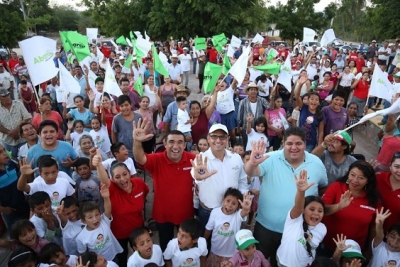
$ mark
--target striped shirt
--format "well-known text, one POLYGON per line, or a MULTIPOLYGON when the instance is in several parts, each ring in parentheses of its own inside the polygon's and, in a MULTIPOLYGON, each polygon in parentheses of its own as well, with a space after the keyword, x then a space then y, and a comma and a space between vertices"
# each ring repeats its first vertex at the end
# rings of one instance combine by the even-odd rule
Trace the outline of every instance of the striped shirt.
POLYGON ((14 69, 14 73, 12 74, 20 76, 25 74, 26 75, 28 71, 26 63, 25 65, 21 65, 18 63, 19 64, 15 65, 14 69))

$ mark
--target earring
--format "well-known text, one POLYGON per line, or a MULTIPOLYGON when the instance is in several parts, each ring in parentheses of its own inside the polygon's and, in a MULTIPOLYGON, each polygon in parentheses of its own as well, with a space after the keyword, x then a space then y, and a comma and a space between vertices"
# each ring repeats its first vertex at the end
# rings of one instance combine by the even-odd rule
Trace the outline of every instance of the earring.
POLYGON ((348 178, 346 181, 346 184, 349 184, 348 178))

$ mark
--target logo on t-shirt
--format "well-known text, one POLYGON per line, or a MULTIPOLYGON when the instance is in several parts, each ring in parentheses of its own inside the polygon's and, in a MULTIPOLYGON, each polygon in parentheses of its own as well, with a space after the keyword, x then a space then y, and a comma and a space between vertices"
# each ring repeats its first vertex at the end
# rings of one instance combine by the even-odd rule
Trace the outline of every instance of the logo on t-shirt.
POLYGON ((230 232, 229 228, 230 230, 230 224, 229 222, 225 222, 220 228, 217 232, 218 235, 225 237, 229 237, 234 235, 234 231, 232 229, 230 232))
POLYGON ((394 260, 390 260, 386 263, 385 263, 384 267, 396 267, 397 266, 397 262, 394 260))
POLYGON ((97 237, 96 244, 97 244, 94 248, 94 250, 98 250, 103 249, 108 242, 109 242, 110 238, 107 236, 107 237, 104 241, 104 237, 103 234, 99 234, 97 237))
POLYGON ((187 258, 186 261, 179 265, 179 267, 188 267, 197 266, 197 264, 196 260, 195 260, 192 258, 187 258))

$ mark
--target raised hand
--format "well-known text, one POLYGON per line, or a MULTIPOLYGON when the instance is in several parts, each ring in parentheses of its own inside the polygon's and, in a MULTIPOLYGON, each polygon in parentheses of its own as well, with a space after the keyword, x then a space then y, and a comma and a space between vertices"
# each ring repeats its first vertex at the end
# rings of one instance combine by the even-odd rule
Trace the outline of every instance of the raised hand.
POLYGON ((334 237, 333 240, 335 242, 337 250, 341 251, 339 252, 344 252, 346 250, 351 247, 351 245, 347 245, 345 244, 346 240, 346 235, 345 237, 342 233, 341 235, 337 234, 337 241, 334 237))
POLYGON ((359 259, 355 259, 349 264, 350 263, 346 263, 346 267, 361 267, 362 265, 361 260, 359 259))
POLYGON ((28 164, 28 160, 26 157, 22 159, 23 160, 19 162, 20 168, 20 170, 21 174, 25 175, 29 175, 33 174, 37 169, 38 171, 38 167, 32 169, 32 164, 33 166, 34 159, 32 159, 28 164))
POLYGON ((251 194, 247 193, 243 195, 243 201, 242 201, 239 199, 238 201, 244 211, 249 212, 251 207, 252 202, 252 198, 253 198, 251 194))
POLYGON ((102 159, 101 154, 99 149, 96 149, 96 154, 93 156, 92 161, 92 165, 96 167, 100 166, 101 163, 102 165, 102 159))
POLYGON ((67 124, 68 130, 72 130, 73 128, 73 122, 71 121, 70 120, 67 124))
POLYGON ((61 162, 62 166, 67 167, 71 167, 73 165, 74 161, 71 159, 69 154, 67 154, 66 160, 61 162))
POLYGON ((190 160, 191 163, 193 168, 194 174, 194 178, 197 180, 204 180, 208 178, 217 173, 217 170, 209 171, 208 172, 207 163, 207 157, 204 158, 204 162, 202 154, 198 154, 196 157, 196 165, 194 161, 195 160, 190 160))
POLYGON ((110 196, 109 188, 106 184, 102 184, 101 187, 100 193, 103 198, 109 198, 110 196))
POLYGON ((252 149, 252 150, 249 161, 251 165, 257 166, 269 157, 269 155, 264 155, 265 153, 266 148, 266 144, 263 140, 259 140, 259 141, 251 143, 252 149))
POLYGON ((254 120, 254 116, 250 113, 248 113, 246 117, 247 122, 251 122, 250 123, 254 120))
POLYGON ((378 224, 383 225, 384 222, 391 214, 390 210, 388 208, 384 213, 384 207, 382 207, 380 211, 377 208, 376 211, 376 219, 375 223, 378 224))
POLYGON ((342 209, 350 205, 350 204, 353 200, 354 199, 351 195, 351 193, 348 189, 346 192, 342 194, 340 200, 339 205, 339 209, 342 209))
POLYGON ((304 169, 300 171, 299 177, 298 179, 296 175, 293 176, 295 177, 297 190, 300 192, 304 192, 314 185, 316 183, 312 183, 308 184, 307 178, 308 179, 307 175, 307 171, 304 169))
POLYGON ((150 140, 154 135, 155 134, 146 134, 151 124, 148 120, 145 119, 142 121, 141 117, 138 121, 137 126, 134 120, 133 125, 133 132, 132 134, 134 141, 143 142, 150 140))
POLYGON ((76 267, 89 267, 90 261, 87 262, 86 265, 83 265, 82 255, 81 257, 80 255, 79 259, 76 260, 76 267))
POLYGON ((87 93, 88 96, 90 101, 94 101, 96 96, 95 97, 95 92, 94 94, 93 90, 89 90, 87 93))

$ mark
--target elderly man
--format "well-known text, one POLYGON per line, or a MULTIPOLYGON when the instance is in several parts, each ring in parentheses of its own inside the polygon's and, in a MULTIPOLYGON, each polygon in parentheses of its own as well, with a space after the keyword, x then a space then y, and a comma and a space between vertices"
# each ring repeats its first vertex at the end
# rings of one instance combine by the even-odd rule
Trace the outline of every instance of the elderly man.
POLYGON ((14 85, 14 78, 10 73, 5 70, 6 66, 3 65, 3 63, 0 63, 0 89, 5 89, 9 91, 11 95, 11 92, 12 94, 15 88, 14 85))
POLYGON ((261 140, 252 145, 252 152, 249 160, 244 167, 246 173, 249 177, 258 176, 263 176, 263 180, 259 198, 259 205, 254 232, 254 237, 260 242, 256 248, 263 253, 266 258, 270 258, 271 266, 277 266, 276 256, 276 252, 281 242, 283 230, 286 218, 293 205, 296 193, 296 184, 294 178, 299 176, 300 171, 306 169, 308 173, 308 183, 315 183, 312 187, 306 191, 306 195, 313 195, 317 196, 328 184, 326 169, 319 158, 305 151, 306 146, 305 139, 306 133, 302 128, 296 127, 291 127, 284 132, 284 146, 283 150, 275 151, 263 156, 265 149, 265 143, 261 140))
POLYGON ((2 143, 6 150, 11 151, 13 159, 16 159, 18 155, 18 149, 25 143, 24 139, 20 137, 20 133, 19 124, 25 122, 29 122, 31 119, 31 115, 20 101, 12 100, 10 96, 10 92, 5 89, 0 89, 0 138, 2 141, 2 143))
POLYGON ((182 79, 183 71, 181 66, 178 62, 178 57, 175 53, 171 57, 171 61, 173 62, 169 65, 167 70, 171 79, 171 83, 172 82, 176 84, 180 84, 182 79))

